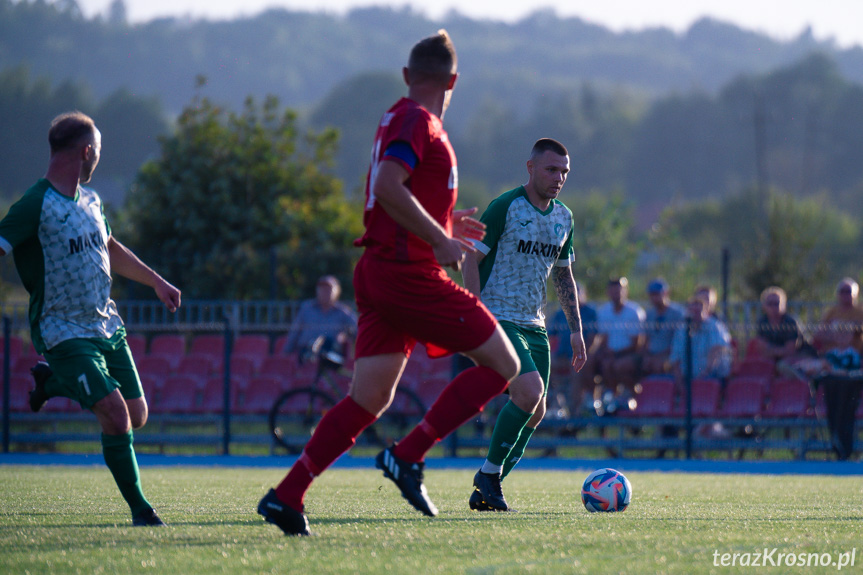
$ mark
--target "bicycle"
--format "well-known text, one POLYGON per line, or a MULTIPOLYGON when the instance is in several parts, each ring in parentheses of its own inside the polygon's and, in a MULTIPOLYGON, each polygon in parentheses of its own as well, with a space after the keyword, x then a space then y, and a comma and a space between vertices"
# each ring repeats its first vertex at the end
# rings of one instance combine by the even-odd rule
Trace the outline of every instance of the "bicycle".
MULTIPOLYGON (((344 356, 336 350, 330 342, 322 337, 315 341, 308 355, 309 359, 317 362, 316 375, 309 386, 286 391, 277 398, 270 411, 268 419, 270 431, 276 445, 284 449, 290 454, 299 454, 312 435, 321 418, 345 393, 336 381, 336 376, 351 378, 352 372, 344 367, 344 356)), ((396 439, 402 437, 424 417, 426 408, 419 396, 409 388, 397 387, 393 401, 388 410, 357 439, 357 443, 387 447, 396 439)))

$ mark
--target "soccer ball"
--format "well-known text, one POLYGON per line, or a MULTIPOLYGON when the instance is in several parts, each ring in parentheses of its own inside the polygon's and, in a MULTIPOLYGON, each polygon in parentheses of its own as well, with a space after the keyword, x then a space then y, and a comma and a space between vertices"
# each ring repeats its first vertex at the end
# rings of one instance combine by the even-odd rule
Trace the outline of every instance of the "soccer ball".
POLYGON ((632 488, 630 481, 619 471, 608 468, 603 468, 593 472, 585 479, 582 490, 582 501, 586 509, 591 512, 607 512, 624 511, 628 506, 631 500, 632 488))

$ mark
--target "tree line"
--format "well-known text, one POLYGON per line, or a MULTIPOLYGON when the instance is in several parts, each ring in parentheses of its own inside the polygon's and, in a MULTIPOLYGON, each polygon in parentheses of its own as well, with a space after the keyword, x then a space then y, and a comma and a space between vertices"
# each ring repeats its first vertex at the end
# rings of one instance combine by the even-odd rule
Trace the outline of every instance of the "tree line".
MULTIPOLYGON (((620 35, 542 11, 514 25, 472 21, 452 15, 445 24, 459 41, 462 75, 446 123, 459 158, 461 205, 485 207, 493 197, 525 180, 524 161, 535 138, 556 137, 570 148, 573 170, 563 196, 577 216, 578 269, 591 292, 602 291, 608 275, 635 274, 634 288, 654 274, 665 274, 681 295, 695 282, 717 279, 720 249, 730 248, 738 297, 751 297, 772 282, 785 286, 792 297, 818 299, 839 275, 859 275, 856 254, 861 248, 859 190, 863 177, 863 88, 854 80, 856 51, 833 51, 805 36, 785 45, 711 20, 695 24, 682 41, 662 30, 620 35), (730 39, 735 42, 709 56, 728 60, 697 87, 665 93, 680 78, 656 63, 730 39), (594 69, 581 58, 562 65, 571 45, 640 55, 641 60, 619 59, 594 69), (750 50, 761 54, 750 70, 799 56, 775 68, 718 79, 750 50), (559 50, 544 49, 537 38, 558 42, 559 50), (544 66, 557 64, 560 71, 544 76, 544 66), (562 34, 577 31, 567 44, 562 34)), ((170 19, 132 27, 123 22, 122 0, 114 1, 111 18, 87 20, 75 13, 73 0, 61 4, 0 0, 0 64, 18 57, 29 62, 0 70, 0 125, 19 139, 9 154, 0 155, 0 193, 8 204, 44 171, 46 125, 55 114, 74 107, 92 115, 102 130, 105 151, 92 185, 107 199, 118 231, 145 259, 161 263, 191 297, 299 297, 309 294, 319 273, 335 272, 347 286, 356 252, 350 241, 359 234, 360 198, 371 138, 383 108, 405 92, 398 73, 408 45, 437 26, 408 10, 356 10, 326 30, 341 36, 323 48, 310 36, 332 16, 272 11, 269 24, 302 21, 311 28, 291 37, 293 47, 302 46, 304 57, 282 56, 279 81, 273 81, 275 52, 266 52, 247 70, 230 87, 246 90, 241 104, 234 104, 220 74, 203 74, 225 64, 218 50, 202 60, 189 95, 176 117, 165 109, 165 99, 188 93, 181 87, 157 97, 138 89, 150 63, 132 66, 143 50, 162 59, 163 73, 152 85, 173 81, 171 68, 186 59, 187 38, 198 38, 198 50, 219 37, 228 49, 237 30, 254 39, 262 37, 259 17, 223 23, 193 22, 169 59, 142 29, 165 42, 182 22, 170 19), (134 88, 120 87, 106 93, 106 79, 119 71, 109 65, 99 72, 82 71, 54 82, 64 61, 46 63, 57 41, 74 47, 77 32, 94 36, 97 56, 123 45, 134 88), (294 74, 298 86, 329 80, 348 68, 362 70, 384 45, 390 50, 374 64, 387 70, 350 73, 328 85, 317 100, 254 93, 262 75, 275 90, 296 59, 319 67, 294 74), (52 41, 5 48, 7 32, 26 23, 35 34, 55 25, 52 41), (371 30, 389 24, 387 35, 372 37, 371 30), (345 51, 343 34, 356 42, 345 51)))

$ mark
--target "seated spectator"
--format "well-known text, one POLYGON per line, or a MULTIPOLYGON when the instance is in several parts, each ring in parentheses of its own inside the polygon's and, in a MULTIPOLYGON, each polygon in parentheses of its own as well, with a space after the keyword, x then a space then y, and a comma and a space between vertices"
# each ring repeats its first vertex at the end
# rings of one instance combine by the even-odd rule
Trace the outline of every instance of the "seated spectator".
POLYGON ((733 351, 735 347, 728 326, 716 311, 718 300, 717 290, 712 286, 708 284, 702 284, 695 288, 694 296, 700 298, 706 302, 709 317, 714 319, 727 344, 733 351))
POLYGON ((620 394, 631 395, 640 370, 641 354, 644 342, 643 323, 646 317, 644 310, 637 303, 628 301, 628 280, 624 277, 610 279, 607 286, 608 301, 597 310, 597 328, 596 361, 606 390, 620 394))
POLYGON ((832 351, 852 348, 859 353, 863 351, 863 310, 858 306, 859 286, 857 282, 850 278, 846 278, 839 282, 836 291, 837 303, 826 311, 821 321, 821 325, 815 335, 815 346, 821 354, 832 351))
POLYGON ((808 348, 802 328, 797 319, 786 311, 787 301, 787 295, 782 288, 773 286, 765 289, 762 293, 760 298, 763 312, 756 325, 756 336, 749 345, 748 352, 753 355, 769 359, 775 362, 784 361, 793 362, 803 350, 808 348))
POLYGON ((549 335, 559 336, 557 347, 552 350, 552 372, 565 385, 569 412, 573 415, 578 415, 583 411, 593 406, 596 368, 596 334, 597 312, 593 304, 588 302, 586 292, 582 284, 578 282, 577 289, 583 336, 587 352, 587 361, 579 373, 572 370, 572 350, 569 336, 570 332, 563 309, 559 309, 552 318, 548 326, 549 335))
POLYGON ((328 340, 334 342, 346 358, 350 353, 350 343, 355 336, 357 327, 357 316, 347 305, 338 302, 341 292, 340 282, 332 275, 324 275, 317 281, 316 298, 304 301, 300 306, 298 313, 291 326, 283 352, 297 353, 301 362, 309 358, 312 346, 319 337, 323 336, 328 340))
MULTIPOLYGON (((692 378, 711 378, 724 379, 729 376, 731 368, 731 348, 717 320, 709 315, 707 302, 701 298, 694 296, 687 301, 687 317, 692 318, 691 326, 692 378)), ((675 331, 669 360, 671 370, 680 382, 685 375, 686 366, 686 350, 687 328, 685 324, 675 331)))
POLYGON ((671 301, 669 295, 669 286, 663 278, 656 278, 648 284, 647 292, 651 305, 646 312, 645 335, 646 339, 641 369, 644 375, 666 373, 674 332, 683 320, 685 313, 683 307, 671 301))

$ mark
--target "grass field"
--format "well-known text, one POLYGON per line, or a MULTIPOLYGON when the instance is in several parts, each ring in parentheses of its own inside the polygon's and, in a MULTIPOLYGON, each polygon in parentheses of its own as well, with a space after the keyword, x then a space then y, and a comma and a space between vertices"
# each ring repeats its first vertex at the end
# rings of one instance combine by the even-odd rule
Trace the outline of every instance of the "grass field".
POLYGON ((0 573, 169 573, 179 575, 222 573, 457 573, 480 574, 541 573, 723 573, 752 572, 756 553, 776 549, 766 562, 769 573, 834 573, 839 566, 788 567, 781 557, 774 568, 779 553, 816 554, 815 562, 844 561, 839 554, 854 551, 855 564, 844 566, 841 573, 863 571, 863 484, 858 477, 628 473, 635 493, 629 510, 616 514, 588 514, 580 503, 580 485, 587 473, 516 471, 504 484, 509 503, 520 510, 518 514, 481 514, 467 509, 473 471, 429 470, 425 481, 441 512, 439 518, 427 519, 408 506, 391 483, 376 470, 334 469, 320 477, 306 501, 314 537, 288 539, 254 512, 258 499, 283 476, 283 469, 152 467, 142 469, 146 493, 170 527, 135 529, 105 467, 0 466, 0 573), (738 554, 735 567, 720 566, 723 553, 738 554))

